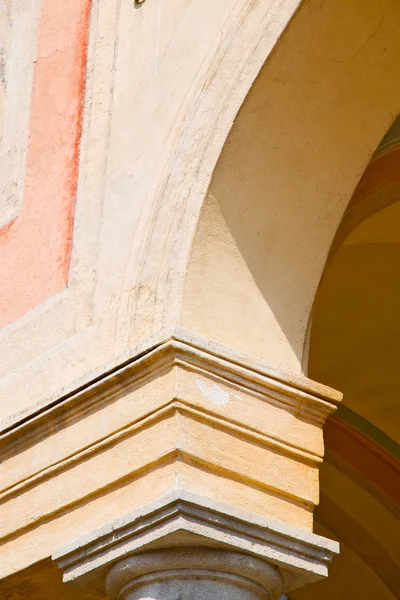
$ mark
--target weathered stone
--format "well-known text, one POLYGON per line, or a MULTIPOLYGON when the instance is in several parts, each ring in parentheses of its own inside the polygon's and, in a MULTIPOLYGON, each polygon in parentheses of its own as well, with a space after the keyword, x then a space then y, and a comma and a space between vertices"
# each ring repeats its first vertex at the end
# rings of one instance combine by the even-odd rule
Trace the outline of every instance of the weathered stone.
MULTIPOLYGON (((53 555, 53 559, 63 571, 64 582, 71 581, 100 591, 113 564, 125 564, 130 574, 135 572, 135 556, 142 557, 144 550, 147 556, 156 556, 159 550, 189 548, 192 562, 196 563, 196 552, 198 548, 220 550, 224 556, 227 552, 244 554, 250 562, 256 557, 258 566, 262 562, 278 570, 282 579, 282 586, 285 591, 313 582, 327 575, 327 566, 338 551, 338 544, 324 538, 263 518, 183 492, 165 497, 125 516, 106 526, 68 544, 53 555), (134 558, 124 562, 129 555, 134 558)), ((178 559, 171 562, 171 569, 177 569, 178 559)), ((200 569, 203 553, 199 551, 198 560, 200 569)), ((107 579, 112 588, 114 579, 107 579)), ((171 556, 167 553, 160 556, 171 556)))

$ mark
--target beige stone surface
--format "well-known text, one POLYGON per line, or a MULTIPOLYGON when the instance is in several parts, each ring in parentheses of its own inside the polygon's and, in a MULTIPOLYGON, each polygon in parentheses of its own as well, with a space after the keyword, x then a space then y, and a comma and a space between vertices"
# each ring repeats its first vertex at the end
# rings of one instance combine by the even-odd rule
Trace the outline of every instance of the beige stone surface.
MULTIPOLYGON (((313 529, 313 510, 319 501, 319 470, 323 455, 322 425, 341 397, 300 375, 307 368, 306 331, 315 294, 335 231, 359 178, 378 143, 399 110, 399 4, 393 0, 326 0, 268 0, 193 0, 147 1, 137 8, 130 0, 93 0, 88 74, 69 288, 0 332, 0 417, 1 425, 0 530, 1 544, 0 577, 22 576, 6 593, 39 599, 38 584, 24 590, 24 569, 41 568, 53 549, 174 490, 207 496, 217 502, 309 532, 313 529), (177 324, 195 333, 177 331, 177 324)), ((371 534, 390 560, 379 571, 396 583, 396 544, 389 514, 366 493, 360 493, 351 477, 328 465, 323 485, 337 505, 361 498, 355 521, 366 529, 372 514, 371 534), (348 495, 335 497, 335 487, 348 495)), ((383 352, 359 382, 369 386, 367 404, 354 398, 354 406, 395 438, 395 388, 387 388, 382 411, 377 411, 384 370, 389 363, 383 352)), ((363 581, 362 594, 394 598, 377 574, 346 545, 346 557, 358 577, 372 580, 371 588, 363 581)), ((342 252, 345 262, 371 240, 371 230, 365 224, 342 252)), ((397 234, 390 216, 383 226, 397 245, 397 234)), ((348 345, 349 356, 370 351, 362 337, 356 352, 348 345)), ((344 585, 335 584, 329 594, 344 595, 344 585)), ((314 377, 326 382, 323 362, 314 377)), ((373 242, 382 243, 375 221, 373 242)), ((74 590, 65 598, 87 598, 74 590)))
POLYGON ((3 428, 15 424, 137 353, 137 345, 163 328, 177 325, 182 279, 198 212, 217 158, 236 114, 256 75, 297 6, 299 0, 259 0, 253 5, 244 0, 196 0, 148 1, 138 7, 130 0, 94 0, 92 8, 83 136, 80 147, 80 168, 74 225, 73 248, 68 289, 2 330, 0 344, 0 417, 3 428), (171 282, 177 289, 166 291, 171 282))
POLYGON ((31 415, 137 353, 143 340, 164 329, 169 332, 178 322, 207 337, 293 371, 301 372, 305 333, 311 305, 334 232, 357 181, 368 160, 398 109, 398 4, 388 1, 381 26, 381 3, 374 0, 353 3, 304 0, 282 38, 276 43, 298 5, 294 0, 249 3, 230 0, 215 2, 173 0, 159 15, 158 2, 149 0, 136 9, 129 0, 113 3, 95 0, 92 9, 87 86, 69 289, 1 331, 0 408, 3 429, 31 415), (214 171, 210 192, 215 204, 203 203, 214 171), (249 93, 224 147, 228 132, 247 93, 249 93), (217 232, 208 227, 211 209, 217 232), (340 44, 336 28, 341 27, 340 44), (264 62, 260 76, 252 83, 264 62))
POLYGON ((184 326, 200 334, 295 371, 307 370, 307 358, 304 354, 306 332, 316 292, 334 236, 358 182, 380 141, 400 111, 400 67, 398 59, 400 48, 400 7, 396 1, 364 0, 305 0, 301 5, 259 74, 240 111, 217 163, 197 227, 186 275, 181 321, 184 326))
POLYGON ((203 568, 208 556, 213 556, 215 571, 225 570, 233 574, 249 575, 254 568, 255 581, 262 584, 275 598, 275 593, 297 588, 326 576, 328 565, 338 550, 338 544, 322 537, 232 508, 229 504, 219 504, 202 497, 180 491, 145 506, 100 529, 70 543, 53 554, 53 558, 62 570, 64 582, 71 582, 101 592, 105 583, 109 594, 113 597, 117 589, 134 577, 168 569, 203 568), (235 568, 235 554, 240 552, 241 559, 235 568), (223 559, 217 555, 227 553, 225 567, 223 559), (237 570, 241 562, 243 572, 237 570))
POLYGON ((294 376, 178 329, 172 338, 168 339, 56 405, 47 412, 2 436, 4 475, 0 499, 2 512, 8 517, 0 523, 3 546, 2 576, 47 557, 49 544, 61 545, 71 538, 101 524, 106 516, 117 517, 124 511, 135 508, 172 490, 186 490, 308 530, 312 530, 312 511, 318 500, 318 469, 323 456, 322 425, 340 400, 340 394, 299 376, 294 376))
POLYGON ((37 26, 39 11, 39 2, 35 0, 23 1, 9 0, 1 3, 0 10, 0 192, 0 229, 18 216, 22 205, 29 115, 31 93, 37 36, 37 26))

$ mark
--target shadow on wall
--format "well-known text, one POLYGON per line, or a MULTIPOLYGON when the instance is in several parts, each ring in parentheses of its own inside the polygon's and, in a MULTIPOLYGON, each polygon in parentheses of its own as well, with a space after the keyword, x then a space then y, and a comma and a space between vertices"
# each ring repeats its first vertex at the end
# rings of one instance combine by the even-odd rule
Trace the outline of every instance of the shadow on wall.
POLYGON ((393 15, 386 15, 383 21, 381 3, 376 0, 358 0, 351 5, 343 0, 306 0, 267 61, 241 109, 220 157, 201 216, 193 246, 185 285, 182 324, 203 335, 293 371, 301 372, 308 319, 317 288, 334 235, 360 177, 384 133, 399 110, 400 86, 399 39, 400 5, 390 4, 393 15))

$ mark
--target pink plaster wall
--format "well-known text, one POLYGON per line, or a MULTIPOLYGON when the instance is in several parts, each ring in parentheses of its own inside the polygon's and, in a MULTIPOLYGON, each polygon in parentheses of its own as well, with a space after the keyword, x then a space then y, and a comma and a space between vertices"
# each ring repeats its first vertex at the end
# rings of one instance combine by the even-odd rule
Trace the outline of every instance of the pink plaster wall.
POLYGON ((0 231, 0 328, 11 323, 67 286, 71 250, 82 116, 82 110, 85 81, 88 31, 91 0, 65 0, 59 3, 52 0, 43 0, 39 25, 28 137, 23 206, 19 216, 0 231))

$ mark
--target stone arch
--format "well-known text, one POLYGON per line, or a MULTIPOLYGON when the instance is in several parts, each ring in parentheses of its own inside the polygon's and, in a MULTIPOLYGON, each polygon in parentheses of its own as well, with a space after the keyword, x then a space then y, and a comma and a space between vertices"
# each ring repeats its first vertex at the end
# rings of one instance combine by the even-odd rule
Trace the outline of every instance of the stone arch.
POLYGON ((358 225, 376 213, 397 202, 400 196, 399 170, 400 166, 400 140, 399 136, 400 122, 400 117, 398 117, 385 135, 363 174, 348 206, 334 238, 330 252, 330 257, 344 243, 346 239, 358 225))
MULTIPOLYGON (((309 345, 307 375, 337 387, 344 393, 343 403, 336 415, 326 423, 324 434, 326 453, 320 479, 321 502, 315 513, 317 530, 340 540, 342 551, 328 585, 316 586, 315 597, 336 595, 344 598, 356 595, 387 598, 397 597, 400 589, 398 544, 400 505, 400 412, 398 406, 398 364, 400 356, 397 341, 399 335, 398 306, 400 295, 400 211, 398 121, 397 119, 383 139, 361 178, 335 235, 316 296, 309 325, 309 345)), ((301 592, 295 600, 303 598, 301 592)))
POLYGON ((334 236, 355 188, 378 144, 400 110, 400 68, 398 64, 400 10, 396 2, 358 2, 306 0, 300 7, 261 70, 238 115, 220 156, 203 206, 186 271, 181 322, 187 328, 293 371, 301 372, 307 325, 314 298, 334 236))
POLYGON ((113 367, 142 348, 144 340, 180 325, 295 372, 301 372, 306 325, 330 245, 347 204, 380 139, 399 112, 399 5, 393 0, 354 0, 307 0, 243 1, 231 0, 173 0, 165 13, 172 24, 160 70, 154 71, 154 39, 157 28, 157 2, 145 2, 135 11, 130 2, 98 4, 98 39, 94 34, 89 55, 98 75, 88 78, 88 112, 81 149, 91 159, 81 159, 68 299, 90 279, 94 287, 84 300, 92 313, 90 318, 78 316, 71 336, 71 315, 62 302, 55 318, 64 328, 46 326, 53 313, 52 303, 32 311, 5 331, 3 373, 20 372, 2 380, 0 393, 12 395, 19 412, 43 396, 43 367, 57 373, 46 396, 53 397, 57 389, 66 393, 102 363, 113 367), (218 213, 217 232, 208 238, 206 226, 213 196, 218 213), (230 268, 238 301, 232 304, 231 286, 216 286, 230 268), (132 55, 139 47, 146 60, 132 74, 132 55), (70 367, 60 369, 57 349, 46 354, 53 343, 55 348, 63 342, 63 359, 70 367), (213 243, 221 236, 233 257, 221 260, 228 253, 213 243), (39 355, 35 360, 23 341, 28 336, 39 355), (97 148, 98 123, 104 128, 104 146, 97 148), (101 214, 104 226, 97 226, 93 214, 101 214), (251 244, 261 223, 259 243, 251 244))
MULTIPOLYGON (((400 294, 399 272, 400 268, 400 201, 394 202, 389 186, 384 209, 374 210, 374 204, 363 212, 371 214, 346 235, 342 244, 333 247, 314 303, 310 332, 308 375, 340 388, 344 393, 343 404, 335 416, 326 423, 324 434, 326 452, 320 475, 321 502, 315 513, 317 531, 340 539, 342 552, 328 586, 316 586, 316 596, 330 597, 333 589, 344 598, 366 593, 384 598, 397 597, 400 589, 398 545, 400 506, 400 412, 398 406, 398 391, 400 383, 398 375, 398 301, 400 294), (355 562, 360 570, 357 576, 354 572, 355 562)), ((348 228, 346 214, 341 224, 348 228)))
MULTIPOLYGON (((188 259, 201 208, 217 161, 237 113, 262 66, 298 7, 300 0, 276 0, 266 3, 262 0, 249 1, 224 0, 217 5, 211 0, 206 4, 201 0, 176 0, 170 8, 177 22, 182 21, 183 25, 178 26, 157 79, 161 95, 171 87, 171 80, 177 79, 175 86, 182 87, 174 100, 175 106, 165 108, 161 125, 166 130, 153 145, 159 153, 156 160, 154 150, 149 158, 149 168, 153 174, 140 217, 138 241, 134 246, 126 273, 124 288, 131 291, 119 304, 119 325, 124 332, 128 331, 134 343, 160 331, 177 325, 181 308, 183 288, 188 259), (188 71, 179 79, 175 74, 177 64, 188 71), (186 64, 182 65, 182 56, 186 56, 186 64), (195 41, 188 49, 188 40, 195 41)), ((157 103, 156 112, 160 110, 154 89, 150 87, 149 101, 157 103)), ((144 15, 147 7, 143 4, 144 15)))

